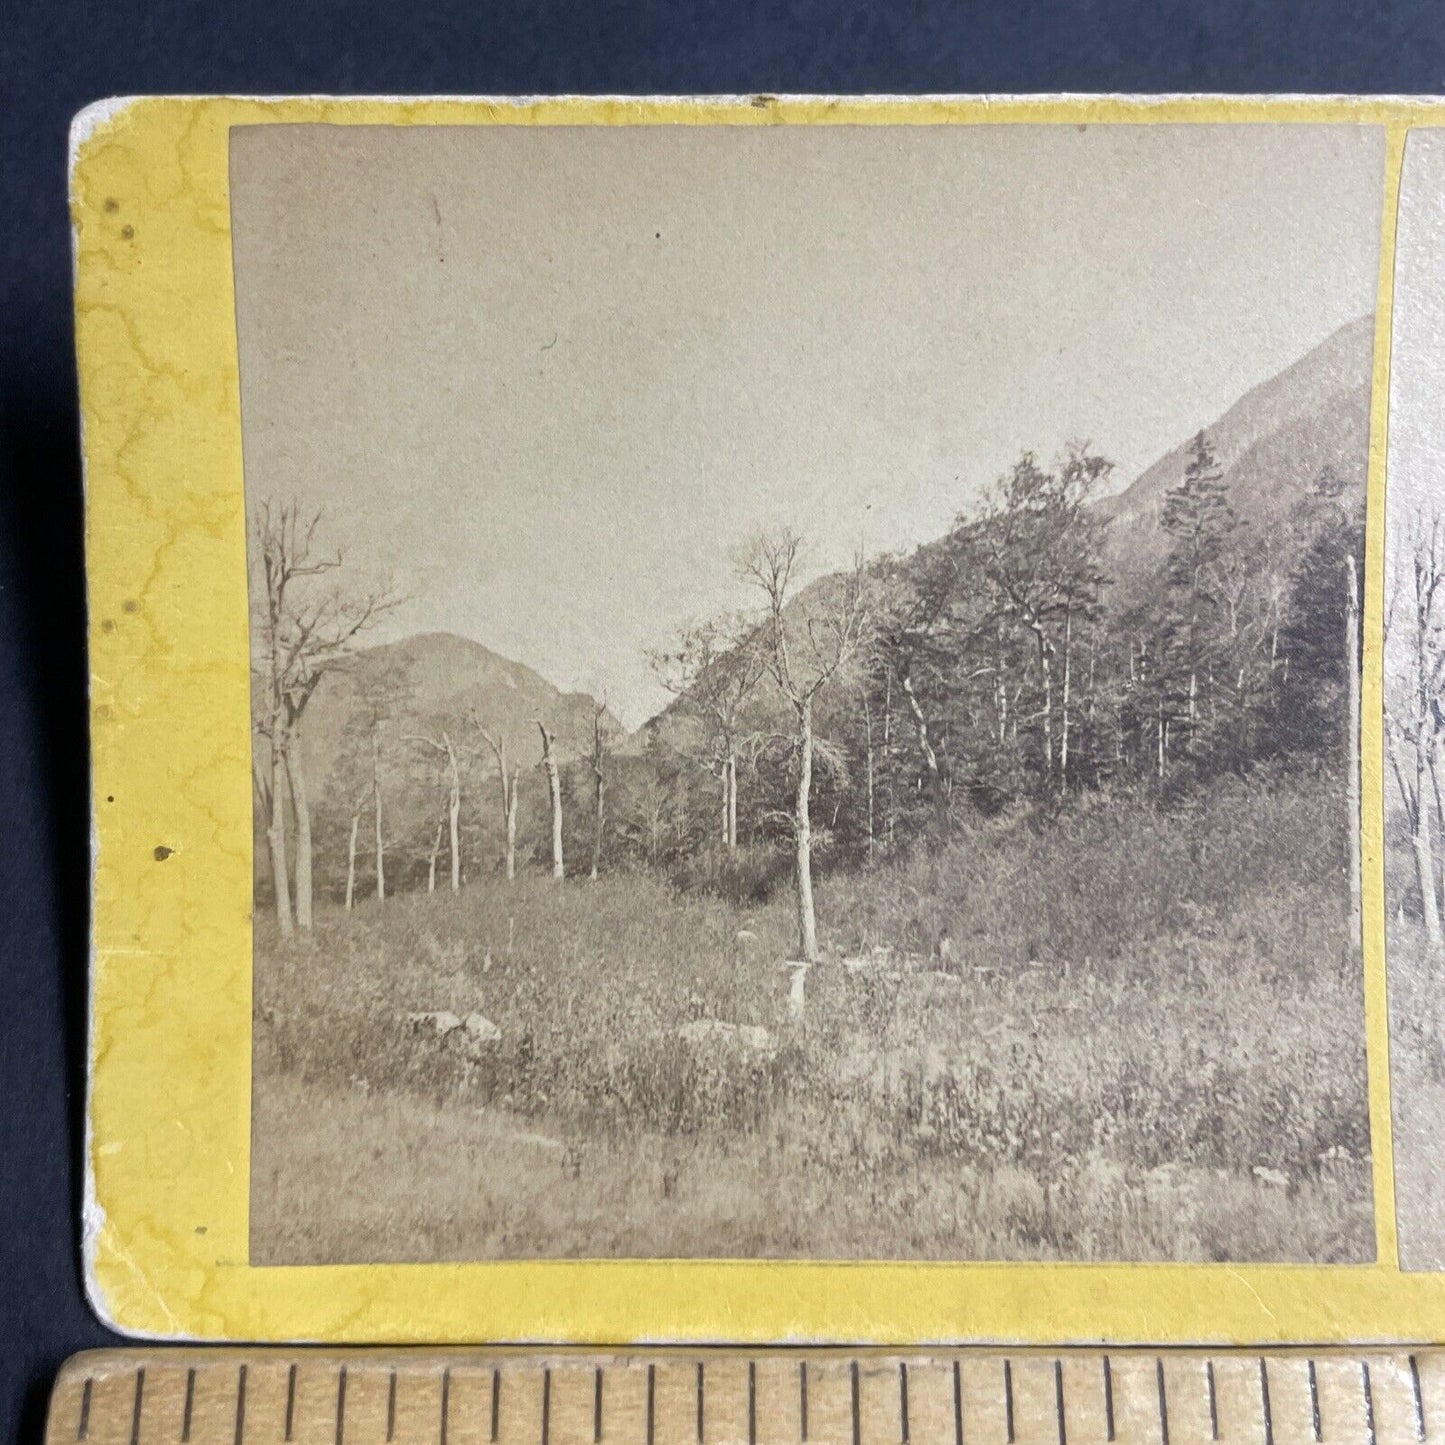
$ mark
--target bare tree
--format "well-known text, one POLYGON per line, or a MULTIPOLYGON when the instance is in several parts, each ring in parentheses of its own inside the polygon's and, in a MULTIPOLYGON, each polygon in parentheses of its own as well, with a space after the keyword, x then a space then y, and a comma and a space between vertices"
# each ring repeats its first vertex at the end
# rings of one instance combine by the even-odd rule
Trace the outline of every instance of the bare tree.
POLYGON ((605 798, 606 778, 605 769, 608 753, 604 724, 606 716, 606 700, 594 704, 592 727, 592 744, 588 759, 593 779, 594 804, 593 833, 590 878, 595 881, 598 877, 600 858, 605 826, 605 798))
POLYGON ((1424 926, 1431 951, 1444 949, 1434 849, 1434 826, 1438 809, 1432 770, 1445 722, 1445 650, 1439 606, 1445 579, 1445 526, 1438 515, 1427 522, 1421 517, 1408 538, 1402 537, 1386 620, 1387 655, 1391 663, 1385 722, 1387 753, 1409 823, 1424 926))
POLYGON ((653 654, 652 662, 664 685, 707 722, 710 735, 709 763, 722 782, 720 839, 729 852, 737 849, 738 759, 743 740, 745 711, 768 667, 766 652, 751 628, 740 618, 723 618, 684 629, 674 650, 653 654))
POLYGON ((1350 915, 1352 938, 1359 944, 1362 914, 1361 803, 1361 612, 1358 577, 1354 555, 1347 555, 1345 561, 1346 598, 1344 647, 1347 682, 1347 724, 1345 748, 1347 763, 1347 833, 1349 856, 1350 915))
POLYGON ((375 862, 375 887, 378 904, 384 903, 386 895, 385 872, 385 856, 380 758, 380 744, 379 729, 374 728, 372 735, 372 788, 375 862))
POLYGON ((352 911, 354 904, 357 850, 360 820, 367 803, 371 801, 374 784, 355 798, 350 814, 345 901, 346 911, 352 911))
POLYGON ((494 755, 498 766, 504 834, 504 870, 506 879, 510 882, 515 878, 516 834, 517 818, 517 771, 514 766, 509 773, 505 737, 494 736, 483 727, 478 716, 473 713, 473 724, 494 755))
POLYGON ((303 929, 311 927, 313 897, 311 819, 299 735, 300 723, 322 677, 348 655, 357 636, 398 603, 389 587, 347 589, 337 576, 343 565, 342 553, 319 554, 316 539, 320 511, 303 520, 296 504, 263 502, 253 518, 253 565, 257 568, 259 585, 253 589, 253 605, 259 615, 252 629, 256 729, 267 746, 269 765, 267 835, 279 927, 284 935, 291 932, 293 920, 287 865, 285 798, 289 795, 296 827, 294 922, 303 929))
POLYGON ((792 596, 793 575, 801 545, 801 537, 787 529, 757 538, 744 553, 739 570, 761 590, 766 604, 763 631, 767 668, 793 715, 793 745, 798 764, 792 821, 795 847, 795 878, 800 956, 815 963, 818 953, 812 883, 812 829, 810 811, 815 746, 814 707, 819 694, 833 682, 860 651, 868 616, 863 559, 860 553, 849 572, 830 582, 821 595, 805 598, 792 596))
POLYGON ((554 750, 555 736, 539 718, 537 722, 542 741, 544 767, 548 779, 551 807, 551 854, 552 876, 560 881, 565 875, 563 855, 562 826, 562 810, 559 772, 554 750))
MULTIPOLYGON (((444 817, 448 830, 451 870, 451 887, 453 892, 459 891, 461 885, 459 827, 461 798, 460 773, 457 752, 449 731, 442 730, 439 739, 420 734, 406 734, 404 740, 419 743, 433 750, 442 759, 447 793, 447 804, 444 817)), ((431 857, 431 871, 434 879, 436 856, 439 845, 441 823, 431 857)))

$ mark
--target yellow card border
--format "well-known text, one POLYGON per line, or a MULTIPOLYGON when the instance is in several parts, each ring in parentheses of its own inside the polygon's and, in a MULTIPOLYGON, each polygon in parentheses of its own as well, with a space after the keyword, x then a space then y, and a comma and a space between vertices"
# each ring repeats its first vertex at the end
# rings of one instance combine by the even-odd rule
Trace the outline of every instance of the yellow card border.
POLYGON ((1407 128, 1445 124, 1445 110, 1429 99, 1022 97, 849 99, 760 96, 692 99, 144 99, 104 102, 77 116, 71 143, 77 337, 84 432, 95 853, 85 1243, 87 1289, 97 1310, 119 1329, 154 1337, 324 1341, 775 1342, 1391 1342, 1445 1340, 1445 1277, 1398 1271, 1392 1170, 1383 899, 1382 649, 1385 456, 1396 204, 1407 128), (1365 991, 1378 1260, 1367 1266, 592 1261, 252 1268, 247 1262, 250 1083, 252 823, 244 502, 228 188, 228 131, 238 124, 441 125, 1259 123, 1362 123, 1386 128, 1387 152, 1369 462, 1363 752, 1365 991))

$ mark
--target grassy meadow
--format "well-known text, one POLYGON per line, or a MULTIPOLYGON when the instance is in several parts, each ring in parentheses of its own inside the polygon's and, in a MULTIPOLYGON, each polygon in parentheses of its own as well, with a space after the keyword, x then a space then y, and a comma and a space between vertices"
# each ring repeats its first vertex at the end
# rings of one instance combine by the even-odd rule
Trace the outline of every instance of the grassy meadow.
POLYGON ((1387 826, 1386 870, 1387 964, 1390 1005, 1390 1049, 1395 1183, 1401 1264, 1408 1269, 1438 1269, 1445 1265, 1445 1220, 1439 1206, 1445 1194, 1445 1162, 1439 1149, 1439 1120, 1445 1116, 1445 998, 1438 984, 1438 963, 1431 959, 1419 913, 1420 897, 1404 819, 1394 815, 1387 826))
POLYGON ((478 879, 462 890, 320 909, 313 934, 283 944, 264 918, 257 921, 252 1235, 254 1263, 602 1255, 1363 1262, 1373 1251, 1361 971, 1347 922, 1337 779, 1326 773, 1259 771, 1168 804, 1136 793, 1084 796, 1048 816, 1033 808, 967 824, 945 845, 858 871, 821 869, 817 906, 825 960, 809 972, 802 1019, 789 1012, 787 970, 796 928, 786 884, 756 903, 679 889, 641 871, 556 883, 538 873, 478 879), (423 1014, 481 1015, 499 1031, 438 1030, 423 1014))

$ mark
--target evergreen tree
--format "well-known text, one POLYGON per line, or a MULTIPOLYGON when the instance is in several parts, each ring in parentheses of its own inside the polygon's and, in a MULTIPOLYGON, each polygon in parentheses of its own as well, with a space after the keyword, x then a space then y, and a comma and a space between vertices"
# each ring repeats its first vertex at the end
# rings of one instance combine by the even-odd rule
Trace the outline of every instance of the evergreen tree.
POLYGON ((1214 729, 1220 718, 1218 676, 1225 661, 1219 574, 1240 524, 1228 496, 1224 478, 1204 431, 1193 437, 1183 483, 1166 495, 1160 523, 1172 541, 1165 565, 1164 668, 1157 680, 1162 754, 1161 773, 1166 770, 1170 747, 1169 728, 1181 733, 1185 752, 1197 764, 1208 762, 1214 729))

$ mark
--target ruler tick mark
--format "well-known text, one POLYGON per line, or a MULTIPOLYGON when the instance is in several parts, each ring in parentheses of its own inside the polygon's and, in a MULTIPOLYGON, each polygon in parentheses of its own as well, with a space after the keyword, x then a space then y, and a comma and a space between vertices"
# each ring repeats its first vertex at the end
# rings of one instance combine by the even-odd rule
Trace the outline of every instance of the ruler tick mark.
POLYGON ((954 1435, 955 1445, 963 1445, 963 1423, 960 1361, 955 1357, 952 1371, 953 1385, 954 1435))
POLYGON ((1112 1370, 1110 1357, 1106 1354, 1103 1359, 1103 1382, 1106 1428, 1106 1439, 1110 1442, 1115 1441, 1115 1427, 1112 1370))
POLYGON ((1361 1374, 1367 1433, 1370 1445, 1376 1445, 1376 1428, 1369 1366, 1367 1361, 1361 1361, 1361 1374))
POLYGON ((500 1368, 494 1368, 492 1374, 491 1404, 490 1417, 490 1440, 495 1443, 498 1439, 501 1384, 500 1368))
POLYGON ((397 1373, 394 1368, 389 1371, 387 1414, 386 1441, 390 1442, 394 1439, 397 1389, 397 1373))
POLYGON ((187 1371, 184 1403, 180 1438, 184 1445, 188 1445, 191 1437, 191 1432, 195 1384, 195 1367, 190 1367, 187 1371))
POLYGON ((1058 1432, 1058 1445, 1067 1445, 1067 1436, 1065 1414, 1064 1390, 1061 1359, 1055 1358, 1054 1365, 1055 1398, 1058 1432))
POLYGON ((1162 1445, 1169 1445, 1169 1436, 1168 1413, 1166 1383, 1162 1357, 1156 1357, 1156 1382, 1162 1445))
POLYGON ((145 1370, 142 1366, 136 1370, 130 1437, 130 1445, 139 1445, 143 1401, 145 1382, 145 1370))
POLYGON ((297 1373, 297 1365, 293 1362, 288 1369, 287 1393, 286 1402, 284 1436, 285 1442, 291 1442, 293 1438, 293 1428, 297 1373))
POLYGON ((238 1373, 235 1418, 234 1445, 242 1445, 244 1435, 248 1368, 244 1363, 239 1366, 238 1373))
POLYGON ((705 1369, 704 1362, 699 1359, 696 1369, 696 1436, 698 1445, 703 1445, 705 1424, 705 1369))
MULTIPOLYGON (((450 1367, 442 1369, 441 1394, 439 1417, 440 1445, 446 1445, 448 1432, 450 1397, 450 1367)), ((495 1431, 495 1407, 493 1417, 495 1431)), ((491 1437, 495 1440, 495 1433, 491 1437)))
POLYGON ((543 1373, 541 1437, 542 1445, 549 1445, 550 1419, 551 1372, 549 1367, 545 1367, 543 1373))
POLYGON ((756 1445, 757 1435, 756 1404, 756 1372, 755 1361, 749 1359, 748 1366, 748 1433, 749 1445, 756 1445))
POLYGON ((1211 1440, 1219 1441, 1219 1428, 1215 1374, 1212 1360, 1207 1360, 1206 1365, 1206 1374, 1211 1432, 1211 1440))
POLYGON ((1317 1445, 1322 1441, 1322 1423, 1315 1361, 1312 1357, 1307 1364, 1307 1375, 1311 1404, 1312 1426, 1313 1438, 1317 1445))
POLYGON ((601 1367, 596 1367, 594 1378, 594 1409, 593 1414, 594 1436, 594 1445, 598 1445, 602 1438, 603 1392, 603 1372, 601 1367))
POLYGON ((1417 1357, 1412 1353, 1408 1360, 1411 1376, 1417 1441, 1424 1442, 1426 1438, 1426 1428, 1424 1416, 1421 1383, 1417 1357))
POLYGON ((1262 1414, 1265 1437, 1265 1445, 1274 1445, 1273 1424, 1267 1362, 1262 1356, 1259 1361, 1259 1374, 1262 1414))
POLYGON ((1015 1437, 1013 1388, 1011 1359, 1005 1358, 1003 1365, 1004 1373, 1006 1436, 1008 1445, 1014 1445, 1015 1437))
POLYGON ((899 1369, 900 1417, 902 1445, 909 1445, 910 1439, 910 1430, 908 1384, 908 1375, 906 1362, 900 1360, 899 1369))
POLYGON ((89 1420, 91 1405, 93 1382, 88 1377, 83 1383, 79 1418, 77 1426, 77 1440, 82 1441, 86 1439, 89 1431, 89 1420))
POLYGON ((858 1362, 853 1360, 850 1367, 851 1407, 852 1441, 854 1445, 861 1445, 860 1414, 860 1393, 859 1370, 858 1362))
POLYGON ((646 1439, 647 1445, 654 1445, 655 1401, 655 1366, 649 1363, 647 1374, 646 1423, 646 1439))
POLYGON ((339 1369, 337 1390, 336 1409, 335 1445, 344 1445, 344 1426, 347 1379, 347 1367, 343 1365, 339 1369))
POLYGON ((803 1445, 807 1445, 808 1437, 808 1385, 807 1364, 805 1360, 799 1362, 799 1399, 800 1421, 800 1439, 803 1445))

